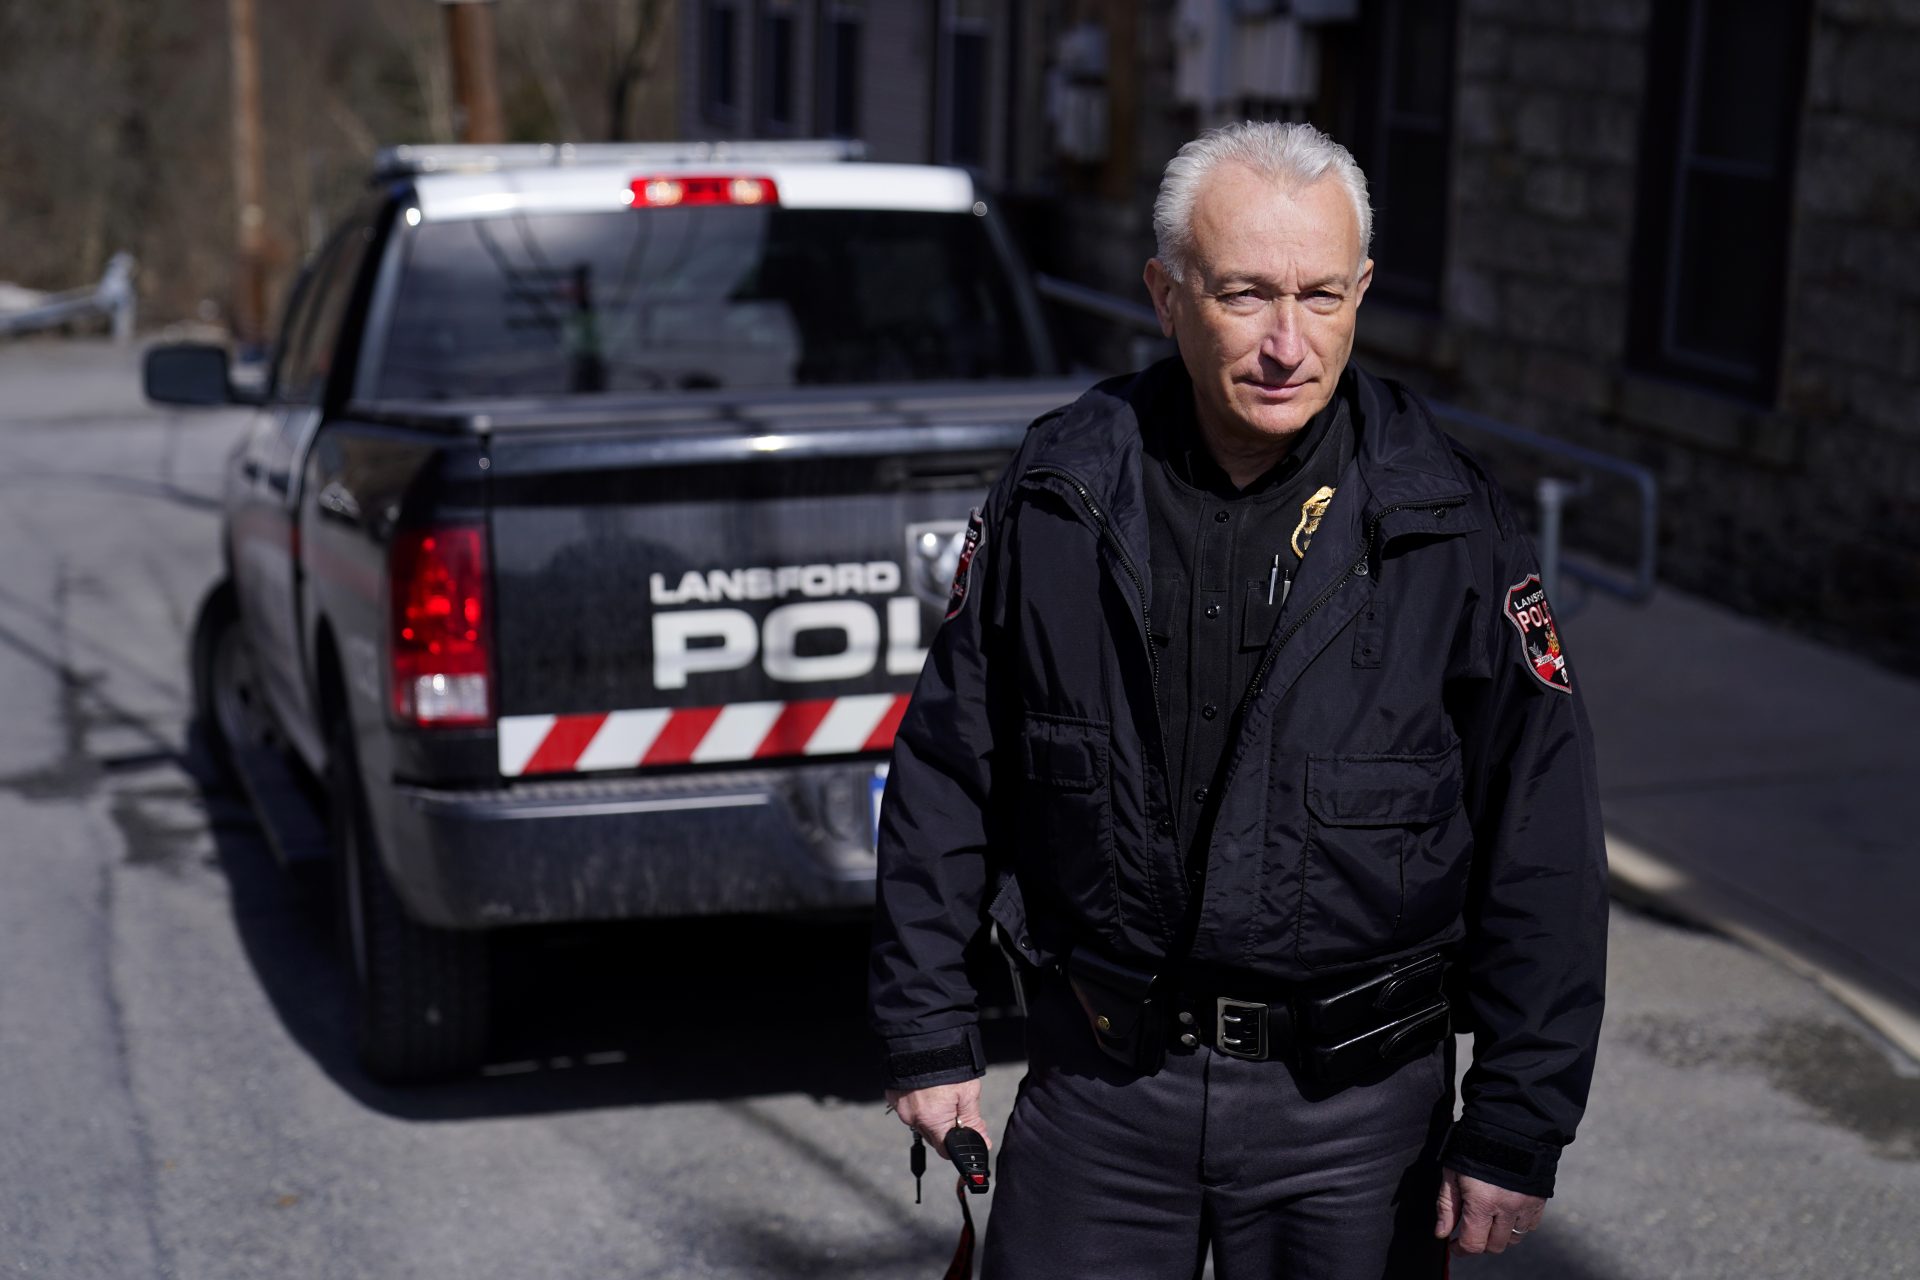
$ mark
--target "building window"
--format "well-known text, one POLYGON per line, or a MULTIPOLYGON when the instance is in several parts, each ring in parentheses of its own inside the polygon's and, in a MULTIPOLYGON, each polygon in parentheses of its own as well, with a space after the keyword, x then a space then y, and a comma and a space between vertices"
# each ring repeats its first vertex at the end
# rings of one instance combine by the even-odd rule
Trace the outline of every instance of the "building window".
POLYGON ((1629 356, 1637 366, 1764 402, 1773 400, 1777 383, 1794 152, 1809 21, 1806 0, 1679 0, 1654 7, 1629 329, 1629 356))
POLYGON ((732 5, 721 0, 705 0, 702 10, 700 59, 703 113, 711 123, 731 124, 737 100, 736 73, 736 14, 732 5))
POLYGON ((1450 169, 1455 0, 1368 0, 1364 7, 1361 45, 1363 97, 1360 103, 1359 158, 1367 174, 1375 215, 1372 253, 1376 264, 1371 296, 1426 310, 1438 309, 1444 268, 1450 169))
POLYGON ((980 168, 986 165, 987 113, 990 68, 988 0, 941 0, 941 73, 937 80, 943 89, 940 117, 940 151, 943 162, 980 168))
POLYGON ((859 136, 860 56, 864 4, 859 0, 823 0, 816 25, 818 105, 818 130, 833 137, 854 138, 859 136))
POLYGON ((795 17, 790 0, 763 0, 757 53, 759 58, 758 109, 759 126, 764 133, 790 133, 794 123, 794 79, 795 17))

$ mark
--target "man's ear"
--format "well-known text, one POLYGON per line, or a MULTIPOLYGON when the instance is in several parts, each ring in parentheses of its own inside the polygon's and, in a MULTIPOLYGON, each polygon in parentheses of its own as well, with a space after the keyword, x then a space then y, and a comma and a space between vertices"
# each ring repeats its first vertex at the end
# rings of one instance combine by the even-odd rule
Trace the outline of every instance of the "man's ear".
POLYGON ((1363 299, 1370 285, 1374 268, 1374 260, 1368 258, 1362 264, 1356 281, 1355 294, 1355 303, 1357 307, 1363 299))
POLYGON ((1148 290, 1164 336, 1170 338, 1174 336, 1173 304, 1172 293, 1176 283, 1156 256, 1145 264, 1143 279, 1148 290))

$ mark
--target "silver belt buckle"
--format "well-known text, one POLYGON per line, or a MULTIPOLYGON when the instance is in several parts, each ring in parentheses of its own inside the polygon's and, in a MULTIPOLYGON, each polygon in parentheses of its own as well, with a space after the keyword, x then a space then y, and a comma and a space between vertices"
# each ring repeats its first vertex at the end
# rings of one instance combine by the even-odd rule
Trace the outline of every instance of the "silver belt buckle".
POLYGON ((1215 1048, 1231 1057, 1252 1061, 1264 1061, 1269 1055, 1267 1028, 1268 1005, 1262 1003, 1237 1000, 1218 996, 1216 1004, 1215 1048))

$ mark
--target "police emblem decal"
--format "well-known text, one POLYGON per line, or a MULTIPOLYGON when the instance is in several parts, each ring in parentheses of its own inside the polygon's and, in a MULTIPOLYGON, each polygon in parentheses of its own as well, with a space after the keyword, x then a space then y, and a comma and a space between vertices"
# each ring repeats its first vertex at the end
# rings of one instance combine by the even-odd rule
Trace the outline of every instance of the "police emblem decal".
POLYGON ((1570 676, 1549 605, 1538 573, 1532 574, 1510 587, 1506 599, 1504 612, 1519 634, 1525 663, 1530 671, 1542 684, 1565 693, 1571 693, 1570 676))
POLYGON ((1297 558, 1303 559, 1313 537, 1322 521, 1336 491, 1334 487, 1324 485, 1302 503, 1300 521, 1292 535, 1291 546, 1297 558))
POLYGON ((961 546, 944 618, 950 620, 957 616, 964 607, 970 593, 970 574, 975 555, 983 539, 984 523, 981 509, 976 507, 970 511, 965 534, 961 546))

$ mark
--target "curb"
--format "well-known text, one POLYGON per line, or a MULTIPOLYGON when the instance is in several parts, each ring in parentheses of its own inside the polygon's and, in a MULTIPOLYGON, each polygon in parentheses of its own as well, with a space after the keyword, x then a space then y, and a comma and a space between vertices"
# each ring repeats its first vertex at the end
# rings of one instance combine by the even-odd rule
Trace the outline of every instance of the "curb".
POLYGON ((1742 906, 1735 896, 1703 882, 1631 842, 1609 834, 1606 843, 1612 894, 1631 904, 1650 907, 1739 942, 1814 983, 1876 1031, 1916 1069, 1920 1069, 1920 1017, 1849 977, 1834 960, 1819 954, 1818 944, 1796 943, 1753 920, 1756 912, 1742 906))

